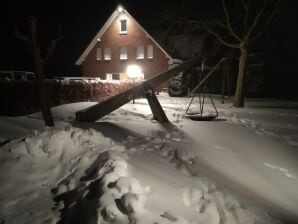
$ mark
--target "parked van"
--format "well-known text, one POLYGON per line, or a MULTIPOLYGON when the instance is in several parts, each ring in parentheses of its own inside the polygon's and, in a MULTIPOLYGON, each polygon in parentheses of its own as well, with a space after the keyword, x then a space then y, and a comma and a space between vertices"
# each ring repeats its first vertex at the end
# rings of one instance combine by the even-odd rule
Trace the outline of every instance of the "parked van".
POLYGON ((0 80, 5 80, 9 81, 10 80, 34 80, 36 76, 35 73, 26 71, 0 71, 0 80))
POLYGON ((75 76, 62 76, 64 77, 60 76, 62 77, 54 77, 55 80, 71 81, 98 81, 101 79, 98 77, 85 77, 79 76, 81 77, 75 76))

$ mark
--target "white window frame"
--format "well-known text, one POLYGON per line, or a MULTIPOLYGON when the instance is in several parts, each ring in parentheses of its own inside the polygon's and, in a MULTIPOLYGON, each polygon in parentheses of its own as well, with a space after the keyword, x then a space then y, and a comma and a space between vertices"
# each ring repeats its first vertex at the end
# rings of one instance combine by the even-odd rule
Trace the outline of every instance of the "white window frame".
POLYGON ((120 73, 106 73, 106 80, 109 81, 113 81, 111 80, 117 81, 121 80, 121 76, 120 73), (117 75, 115 74, 119 75, 119 79, 113 79, 113 75, 117 75))
POLYGON ((128 59, 127 48, 126 46, 122 46, 121 48, 120 46, 120 60, 127 60, 128 59))
POLYGON ((119 33, 122 34, 127 34, 128 26, 127 19, 120 19, 119 22, 119 33), (122 22, 125 22, 126 24, 126 30, 122 30, 122 22))
POLYGON ((154 57, 153 45, 148 45, 147 48, 147 58, 149 59, 153 59, 154 57))
POLYGON ((105 48, 104 51, 104 60, 111 60, 112 58, 111 48, 105 48))
POLYGON ((112 73, 106 73, 106 80, 110 81, 111 79, 112 81, 112 73))
POLYGON ((102 60, 102 49, 101 48, 97 48, 96 53, 96 59, 98 60, 102 60))
POLYGON ((145 56, 144 51, 144 46, 143 45, 139 45, 138 47, 137 45, 136 55, 136 59, 144 59, 145 56))

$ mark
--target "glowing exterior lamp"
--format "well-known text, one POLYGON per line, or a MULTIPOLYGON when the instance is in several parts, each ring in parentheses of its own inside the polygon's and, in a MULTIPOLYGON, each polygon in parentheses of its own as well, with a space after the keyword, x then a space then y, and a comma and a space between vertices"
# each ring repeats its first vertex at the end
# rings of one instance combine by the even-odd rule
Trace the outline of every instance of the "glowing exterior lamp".
MULTIPOLYGON (((143 77, 143 75, 141 67, 137 65, 128 65, 127 68, 127 74, 130 79, 132 79, 133 83, 133 88, 134 86, 134 84, 135 80, 142 79, 143 77)), ((135 103, 135 99, 133 97, 133 104, 135 103)))
POLYGON ((128 65, 127 68, 127 74, 129 78, 133 80, 140 79, 142 78, 142 74, 143 74, 141 69, 140 66, 136 65, 128 65))
POLYGON ((123 7, 121 6, 118 7, 118 12, 121 12, 119 13, 123 12, 123 7))

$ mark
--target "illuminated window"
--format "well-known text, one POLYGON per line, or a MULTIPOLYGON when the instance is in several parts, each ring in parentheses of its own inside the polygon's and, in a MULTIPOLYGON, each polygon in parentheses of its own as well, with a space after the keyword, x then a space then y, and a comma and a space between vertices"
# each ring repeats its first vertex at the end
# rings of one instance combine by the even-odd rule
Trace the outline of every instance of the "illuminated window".
POLYGON ((148 45, 147 48, 147 58, 152 59, 153 57, 153 45, 148 45))
POLYGON ((126 34, 127 32, 127 20, 126 19, 122 19, 121 21, 120 19, 120 34, 126 34))
POLYGON ((124 60, 128 59, 127 54, 127 47, 120 47, 120 60, 124 60))
POLYGON ((107 73, 106 76, 106 80, 110 80, 108 81, 113 80, 120 80, 120 74, 116 73, 107 73))
POLYGON ((104 51, 104 60, 111 60, 111 48, 105 48, 104 51))
POLYGON ((102 53, 101 48, 97 48, 96 56, 97 60, 101 60, 102 58, 102 53))
POLYGON ((136 54, 137 52, 136 58, 139 59, 144 59, 144 46, 137 46, 137 50, 136 54))

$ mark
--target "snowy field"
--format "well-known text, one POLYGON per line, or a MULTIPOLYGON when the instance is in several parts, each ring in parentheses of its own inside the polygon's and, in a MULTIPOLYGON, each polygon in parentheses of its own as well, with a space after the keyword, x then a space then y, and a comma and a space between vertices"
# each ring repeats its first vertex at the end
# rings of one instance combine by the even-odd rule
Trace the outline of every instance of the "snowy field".
MULTIPOLYGON (((191 98, 171 98, 162 93, 158 97, 171 123, 163 124, 153 121, 150 109, 145 99, 137 99, 135 104, 129 103, 95 123, 79 123, 74 121, 74 113, 95 103, 88 102, 64 105, 52 109, 56 123, 56 128, 44 128, 40 113, 16 118, 0 117, 0 180, 0 223, 91 223, 186 224, 254 224, 298 223, 298 102, 289 102, 267 99, 247 100, 247 107, 242 109, 234 109, 230 100, 223 104, 219 104, 220 98, 215 99, 220 116, 215 120, 210 122, 193 121, 182 116, 191 98)), ((211 110, 207 105, 206 110, 211 110)))

